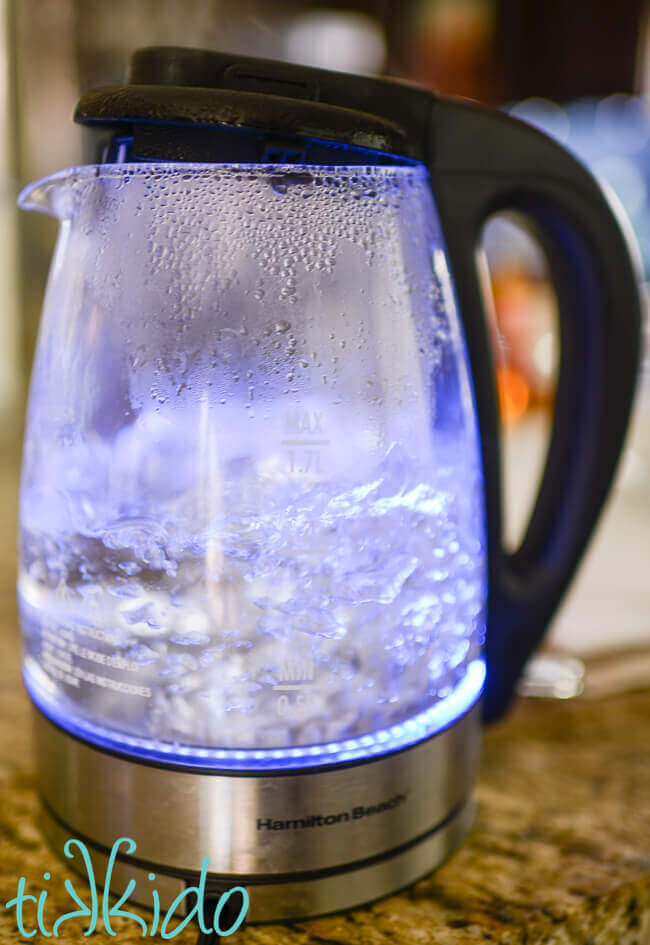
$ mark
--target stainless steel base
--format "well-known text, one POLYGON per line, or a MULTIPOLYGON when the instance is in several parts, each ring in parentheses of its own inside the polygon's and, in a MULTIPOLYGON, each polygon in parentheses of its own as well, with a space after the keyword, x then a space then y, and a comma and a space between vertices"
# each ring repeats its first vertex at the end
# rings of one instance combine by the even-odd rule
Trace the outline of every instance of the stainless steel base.
POLYGON ((132 838, 137 845, 132 857, 118 857, 110 889, 120 892, 131 877, 137 882, 129 901, 151 907, 153 884, 165 909, 188 883, 195 884, 205 857, 209 858, 208 889, 219 890, 232 885, 246 886, 250 896, 249 920, 260 922, 313 916, 359 905, 408 885, 440 864, 461 841, 472 819, 471 794, 478 764, 481 708, 477 705, 445 731, 406 750, 358 763, 301 771, 234 773, 157 766, 128 756, 111 754, 73 737, 35 711, 40 787, 46 811, 46 831, 55 850, 61 855, 64 842, 72 836, 86 841, 100 885, 111 847, 120 837, 132 838), (151 871, 156 873, 155 884, 147 878, 151 871))

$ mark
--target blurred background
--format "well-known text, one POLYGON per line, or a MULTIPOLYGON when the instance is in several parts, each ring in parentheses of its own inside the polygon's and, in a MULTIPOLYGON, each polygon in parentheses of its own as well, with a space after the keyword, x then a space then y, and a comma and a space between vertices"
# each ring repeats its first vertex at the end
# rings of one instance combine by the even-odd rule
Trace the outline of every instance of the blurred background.
MULTIPOLYGON (((351 72, 382 73, 414 80, 442 94, 467 97, 508 111, 543 128, 575 152, 611 190, 631 219, 641 251, 644 279, 650 279, 650 4, 640 0, 476 0, 329 0, 325 3, 300 0, 69 0, 0 0, 0 438, 18 437, 47 271, 56 234, 55 222, 34 214, 17 214, 16 194, 28 181, 82 161, 80 133, 70 118, 81 90, 121 82, 130 52, 139 46, 165 44, 213 48, 294 61, 351 72)), ((579 576, 554 625, 545 657, 537 660, 523 686, 526 692, 570 696, 586 685, 580 658, 617 653, 620 661, 591 677, 591 688, 626 686, 637 677, 650 678, 650 668, 637 655, 650 644, 650 600, 646 581, 650 563, 650 398, 646 346, 633 425, 614 493, 579 576)), ((555 298, 542 249, 526 219, 500 215, 484 231, 483 257, 501 405, 508 541, 515 547, 537 488, 552 416, 558 357, 555 298)))

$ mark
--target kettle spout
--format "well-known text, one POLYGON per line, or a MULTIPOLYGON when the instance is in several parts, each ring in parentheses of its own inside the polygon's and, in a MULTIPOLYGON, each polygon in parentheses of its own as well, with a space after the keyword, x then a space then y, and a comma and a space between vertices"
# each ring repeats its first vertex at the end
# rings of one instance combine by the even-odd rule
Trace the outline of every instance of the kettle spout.
POLYGON ((18 206, 24 210, 32 210, 54 217, 60 221, 70 218, 84 195, 80 191, 79 185, 81 181, 87 182, 89 168, 95 172, 95 168, 83 167, 62 170, 27 185, 18 196, 18 206))

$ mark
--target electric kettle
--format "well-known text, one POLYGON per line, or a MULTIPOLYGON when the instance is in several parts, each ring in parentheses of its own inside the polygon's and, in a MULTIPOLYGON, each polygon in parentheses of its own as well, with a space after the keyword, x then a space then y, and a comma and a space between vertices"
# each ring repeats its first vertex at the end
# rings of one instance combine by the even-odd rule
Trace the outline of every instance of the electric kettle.
POLYGON ((248 886, 252 921, 320 914, 357 905, 408 884, 438 865, 459 843, 470 824, 482 718, 496 719, 507 709, 523 665, 537 645, 579 561, 611 482, 626 428, 638 366, 640 304, 634 263, 616 215, 587 170, 548 137, 518 120, 406 84, 194 49, 150 48, 134 53, 127 85, 85 93, 74 116, 86 131, 89 162, 26 187, 20 203, 60 220, 31 383, 21 486, 19 600, 24 637, 24 678, 34 705, 41 791, 52 839, 83 836, 101 865, 117 837, 133 838, 138 852, 117 858, 114 870, 137 881, 134 898, 146 903, 151 869, 161 876, 163 905, 196 880, 207 856, 210 890, 248 886), (476 250, 482 227, 493 212, 517 210, 533 221, 547 249, 560 309, 561 363, 553 432, 540 492, 521 548, 510 555, 502 545, 497 408, 476 250))

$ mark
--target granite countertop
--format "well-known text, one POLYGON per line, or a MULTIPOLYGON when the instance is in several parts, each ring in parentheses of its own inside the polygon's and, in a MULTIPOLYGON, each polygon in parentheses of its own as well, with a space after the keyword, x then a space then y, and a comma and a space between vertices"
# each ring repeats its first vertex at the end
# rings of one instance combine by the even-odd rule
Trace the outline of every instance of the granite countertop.
MULTIPOLYGON (((530 945, 650 945, 650 690, 593 700, 519 701, 507 719, 485 733, 476 822, 465 844, 440 870, 402 893, 348 913, 293 924, 250 927, 225 940, 237 945, 466 945, 479 942, 530 945)), ((16 447, 10 443, 0 464, 0 943, 24 942, 17 928, 14 911, 5 909, 21 875, 29 880, 28 892, 49 889, 45 915, 51 919, 73 908, 62 884, 72 873, 45 845, 38 827, 39 803, 35 792, 29 706, 20 681, 14 559, 17 475, 16 447), (47 883, 41 878, 46 870, 52 875, 47 883)), ((85 939, 82 925, 66 924, 58 941, 131 944, 142 941, 141 928, 126 919, 115 938, 102 930, 85 939)), ((187 929, 171 941, 194 945, 197 933, 187 929)), ((46 940, 37 933, 30 941, 41 944, 46 940)))

